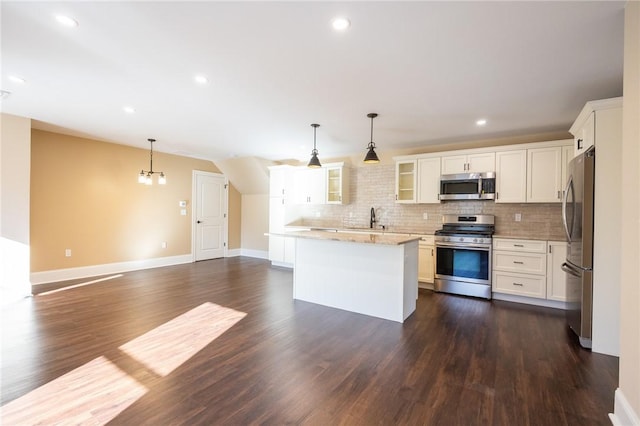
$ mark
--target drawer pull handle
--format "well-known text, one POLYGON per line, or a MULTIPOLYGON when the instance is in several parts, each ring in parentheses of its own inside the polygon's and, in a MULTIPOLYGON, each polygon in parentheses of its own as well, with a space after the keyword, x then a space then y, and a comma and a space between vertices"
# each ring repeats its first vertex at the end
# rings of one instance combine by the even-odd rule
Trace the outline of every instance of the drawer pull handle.
POLYGON ((518 264, 522 265, 525 263, 521 261, 513 261, 514 264, 518 264))
POLYGON ((514 244, 514 247, 519 247, 523 248, 525 246, 521 244, 514 244))
POLYGON ((512 284, 516 286, 521 286, 519 287, 525 286, 521 283, 519 283, 513 282, 512 284))

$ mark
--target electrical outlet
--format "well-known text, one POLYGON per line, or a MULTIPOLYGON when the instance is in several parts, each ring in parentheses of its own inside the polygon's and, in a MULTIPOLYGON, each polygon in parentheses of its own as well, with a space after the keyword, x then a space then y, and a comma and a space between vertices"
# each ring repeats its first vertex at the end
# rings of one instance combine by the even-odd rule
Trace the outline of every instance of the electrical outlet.
POLYGON ((163 241, 161 244, 161 248, 166 249, 167 247, 167 243, 163 241))
POLYGON ((72 254, 71 249, 65 249, 65 257, 71 257, 72 254))
POLYGON ((515 220, 516 222, 520 222, 521 220, 521 213, 516 213, 515 216, 515 220))
POLYGON ((423 218, 424 220, 428 220, 428 213, 426 212, 423 213, 423 218))
POLYGON ((181 215, 186 216, 187 214, 187 210, 185 209, 181 209, 180 212, 181 215))

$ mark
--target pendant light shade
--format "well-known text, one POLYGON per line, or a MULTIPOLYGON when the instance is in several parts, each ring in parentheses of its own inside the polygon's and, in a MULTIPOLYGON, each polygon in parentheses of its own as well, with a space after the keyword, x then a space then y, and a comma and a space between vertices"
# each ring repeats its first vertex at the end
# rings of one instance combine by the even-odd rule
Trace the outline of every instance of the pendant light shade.
POLYGON ((317 128, 321 125, 313 123, 315 124, 311 124, 311 125, 314 129, 314 145, 313 149, 311 153, 311 158, 307 166, 310 168, 320 168, 321 164, 318 158, 318 152, 316 148, 316 132, 317 128))
POLYGON ((371 119, 371 139, 367 147, 368 150, 363 162, 370 164, 377 163, 380 161, 375 151, 375 144, 373 141, 373 119, 379 115, 376 113, 370 113, 366 116, 371 119))
POLYGON ((164 173, 153 170, 153 143, 156 140, 151 138, 147 140, 150 142, 150 167, 148 171, 142 170, 138 176, 138 182, 144 184, 149 185, 153 185, 152 175, 159 173, 158 183, 162 185, 166 184, 166 177, 164 173))

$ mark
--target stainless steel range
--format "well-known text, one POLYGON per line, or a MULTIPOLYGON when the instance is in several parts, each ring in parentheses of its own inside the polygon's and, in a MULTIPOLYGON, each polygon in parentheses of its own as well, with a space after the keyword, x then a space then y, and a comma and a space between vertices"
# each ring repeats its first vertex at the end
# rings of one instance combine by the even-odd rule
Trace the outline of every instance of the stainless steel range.
POLYGON ((495 228, 493 215, 443 215, 443 228, 435 232, 435 280, 434 289, 439 292, 445 292, 491 299, 491 287, 492 237, 495 228))

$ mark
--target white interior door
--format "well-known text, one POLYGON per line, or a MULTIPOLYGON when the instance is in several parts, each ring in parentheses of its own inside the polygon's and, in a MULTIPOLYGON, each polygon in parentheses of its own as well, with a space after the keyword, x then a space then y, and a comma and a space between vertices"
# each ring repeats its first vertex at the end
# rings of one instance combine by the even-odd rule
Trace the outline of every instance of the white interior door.
POLYGON ((194 188, 194 223, 193 227, 194 255, 196 261, 225 257, 227 236, 227 180, 222 174, 194 171, 194 178, 193 182, 194 188))

